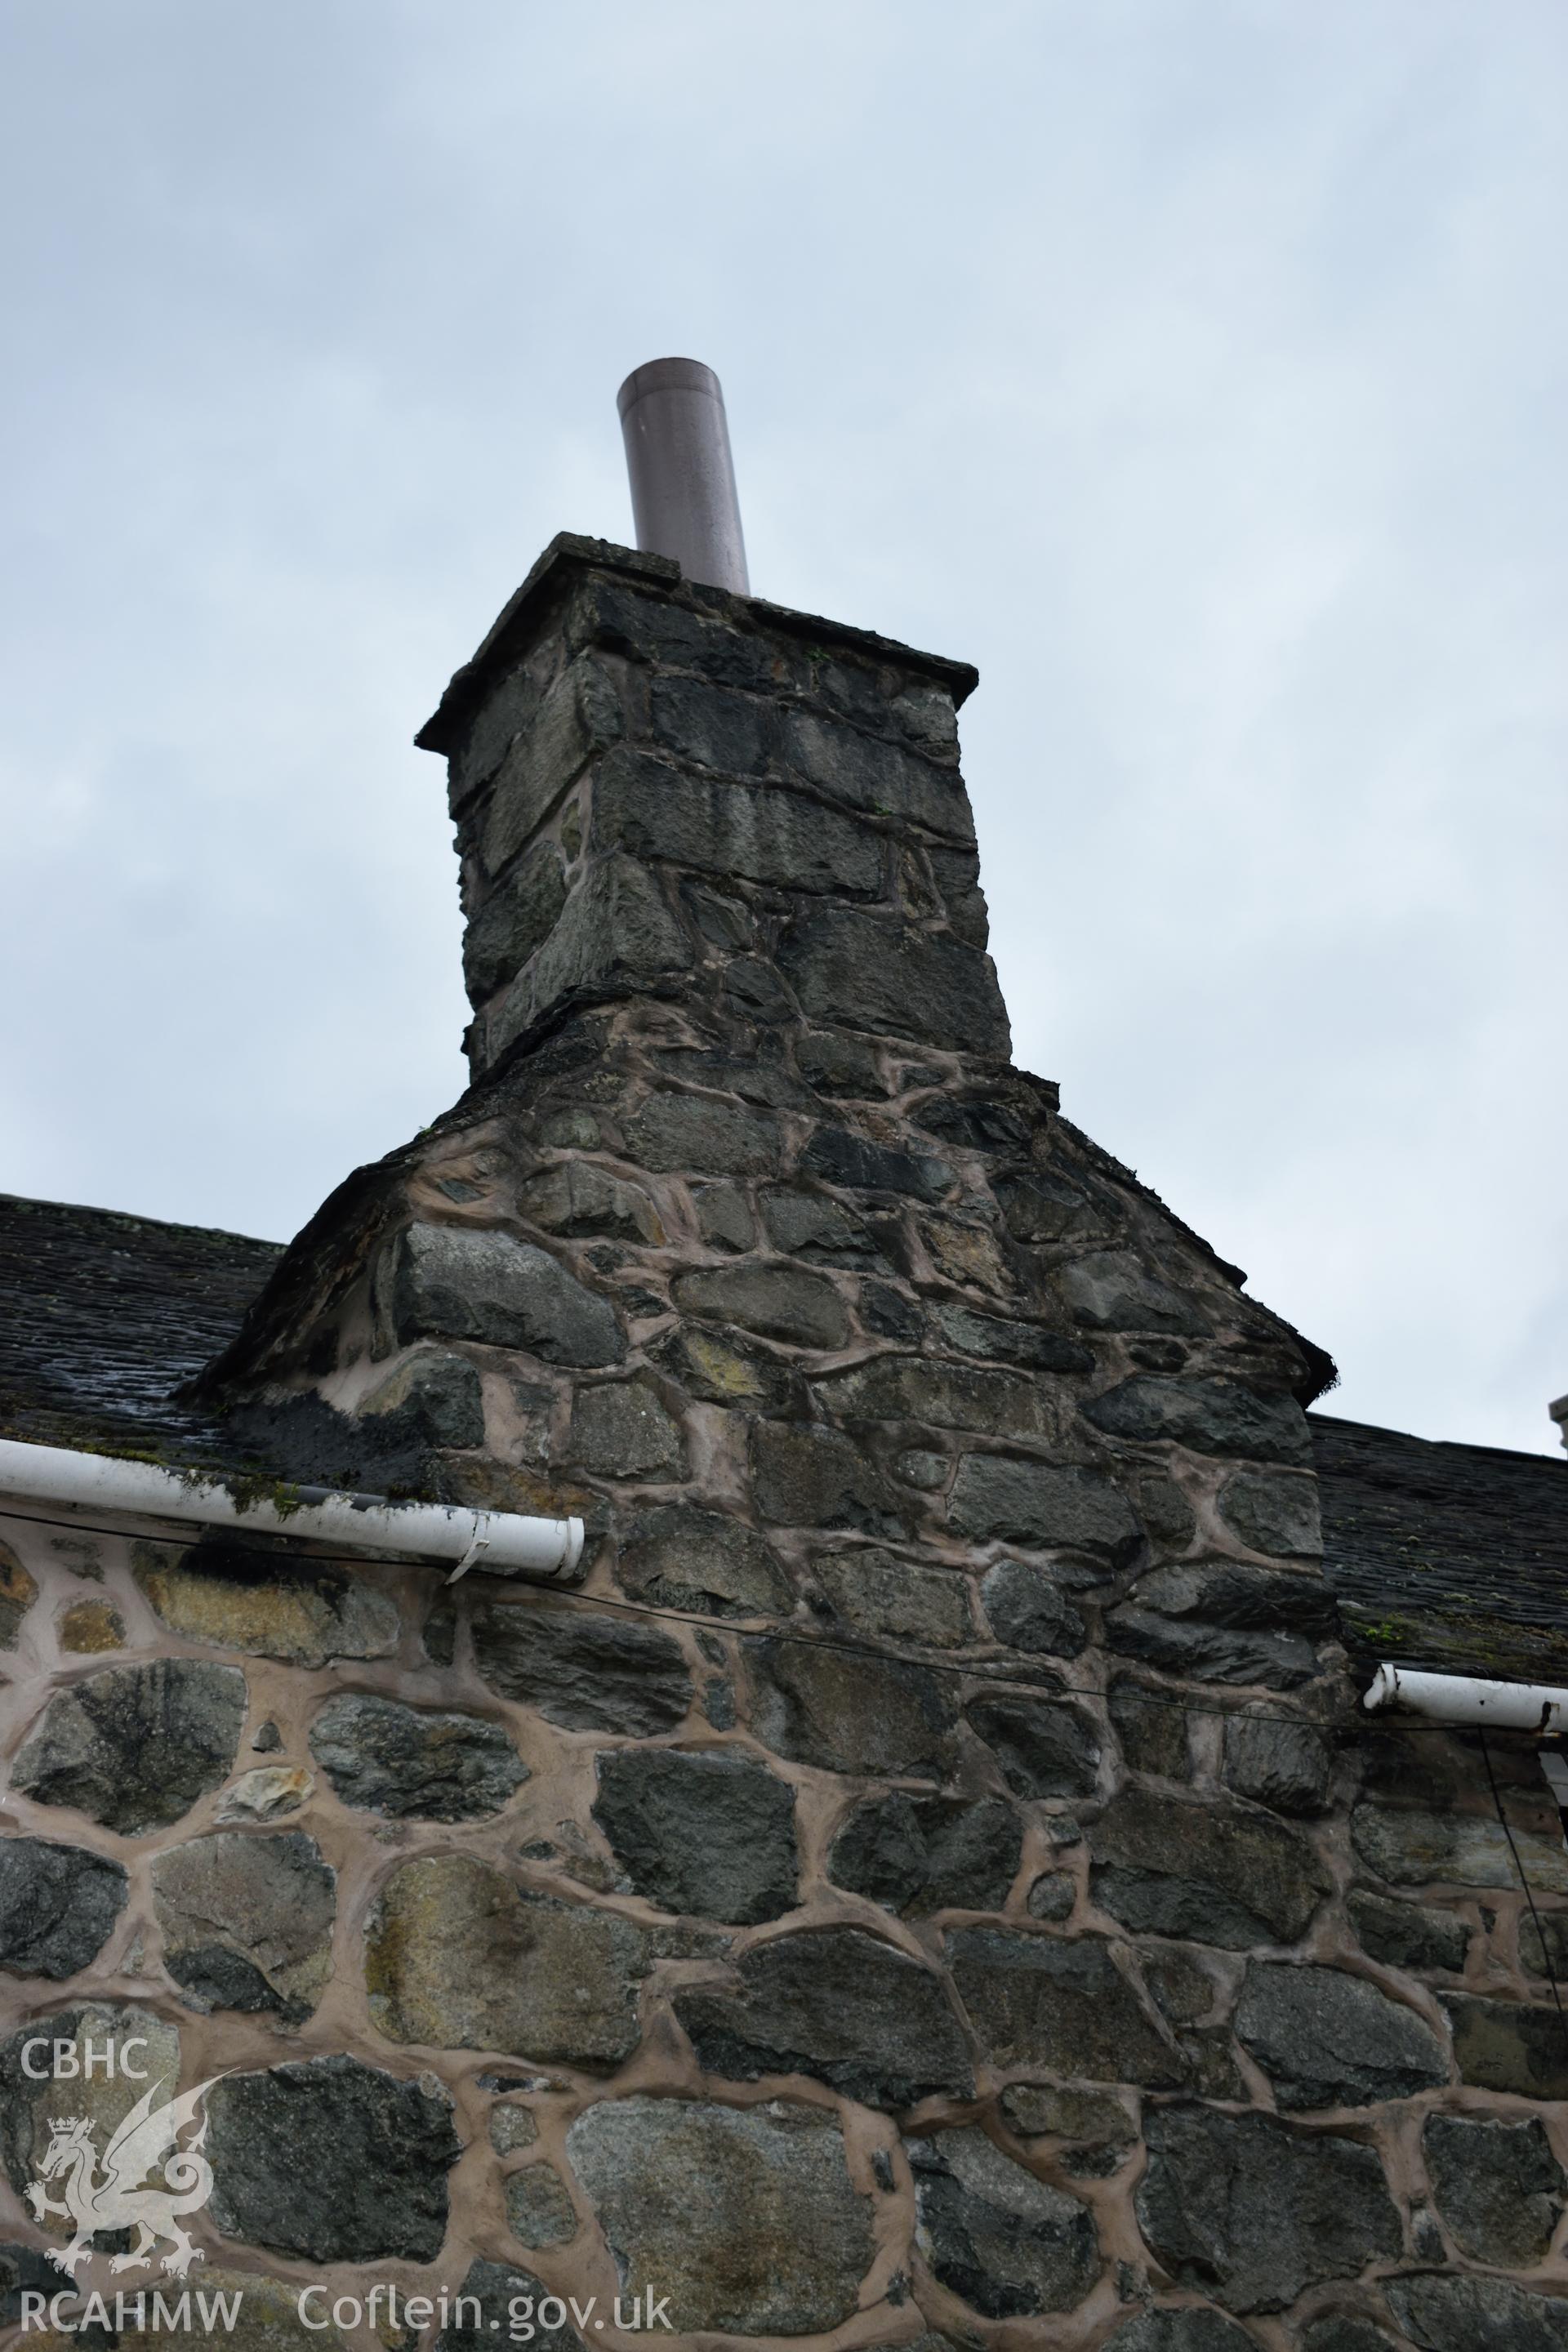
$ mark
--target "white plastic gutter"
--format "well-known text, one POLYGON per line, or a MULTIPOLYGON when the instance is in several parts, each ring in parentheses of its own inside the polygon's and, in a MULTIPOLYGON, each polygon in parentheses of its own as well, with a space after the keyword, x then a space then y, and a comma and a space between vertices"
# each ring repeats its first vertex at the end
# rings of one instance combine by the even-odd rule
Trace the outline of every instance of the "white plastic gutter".
POLYGON ((581 1518, 552 1519, 427 1503, 397 1504, 380 1497, 310 1486, 281 1485, 273 1498, 238 1501, 220 1478, 198 1470, 177 1471, 115 1457, 0 1439, 0 1496, 195 1525, 226 1527, 453 1564, 451 1581, 478 1566, 489 1574, 544 1580, 571 1574, 581 1558, 585 1532, 581 1518))
POLYGON ((1559 1732, 1568 1726, 1568 1689, 1415 1671, 1390 1664, 1381 1664, 1364 1697, 1363 1706, 1369 1711, 1394 1705, 1437 1722, 1543 1733, 1559 1732))

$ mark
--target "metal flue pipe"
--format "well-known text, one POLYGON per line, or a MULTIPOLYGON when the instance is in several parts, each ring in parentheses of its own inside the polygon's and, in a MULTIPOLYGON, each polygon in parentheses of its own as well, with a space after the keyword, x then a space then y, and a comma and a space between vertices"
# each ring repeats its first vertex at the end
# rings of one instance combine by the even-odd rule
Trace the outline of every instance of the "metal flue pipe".
POLYGON ((621 385, 617 399, 627 460, 637 549, 674 559, 689 579, 745 595, 751 591, 721 387, 715 373, 700 362, 667 357, 637 368, 621 385))

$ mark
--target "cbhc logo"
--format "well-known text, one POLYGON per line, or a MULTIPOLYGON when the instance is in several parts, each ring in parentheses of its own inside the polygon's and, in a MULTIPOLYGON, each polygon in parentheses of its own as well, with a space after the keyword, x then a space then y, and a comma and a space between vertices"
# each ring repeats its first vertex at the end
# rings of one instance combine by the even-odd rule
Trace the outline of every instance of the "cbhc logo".
POLYGON ((35 2081, 90 2080, 100 2072, 108 2080, 118 2076, 135 2081, 147 2081, 147 2068, 132 2063, 132 2053, 146 2053, 146 2038, 134 2036, 117 2045, 111 2039, 100 2045, 88 2037, 81 2043, 37 2036, 22 2044, 21 2065, 25 2076, 35 2081), (47 2067, 34 2064, 35 2054, 41 2052, 51 2053, 51 2062, 47 2067))

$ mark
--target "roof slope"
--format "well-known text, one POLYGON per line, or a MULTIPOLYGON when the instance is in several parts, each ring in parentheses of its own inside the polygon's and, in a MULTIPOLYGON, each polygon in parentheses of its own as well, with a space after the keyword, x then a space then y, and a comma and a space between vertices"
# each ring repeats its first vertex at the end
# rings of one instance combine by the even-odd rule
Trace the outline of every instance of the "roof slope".
POLYGON ((186 1458, 223 1458, 225 1453, 213 1417, 174 1402, 173 1391, 231 1339, 247 1308, 282 1254, 279 1245, 214 1230, 188 1227, 102 1210, 0 1195, 0 1434, 32 1442, 110 1451, 181 1452, 186 1458))
POLYGON ((1568 1459, 1439 1442, 1313 1413, 1310 1416, 1321 1487, 1327 1570, 1337 1591, 1353 1650, 1434 1670, 1540 1681, 1568 1681, 1568 1459))

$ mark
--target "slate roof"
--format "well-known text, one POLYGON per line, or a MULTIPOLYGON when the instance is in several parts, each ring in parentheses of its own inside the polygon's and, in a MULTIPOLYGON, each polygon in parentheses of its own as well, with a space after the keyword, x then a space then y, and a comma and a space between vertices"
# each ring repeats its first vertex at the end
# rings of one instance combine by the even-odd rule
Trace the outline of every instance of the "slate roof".
POLYGON ((283 1252, 279 1245, 225 1233, 67 1204, 0 1195, 0 1436, 95 1451, 145 1452, 176 1460, 232 1461, 235 1451, 211 1416, 180 1405, 171 1393, 231 1339, 245 1310, 283 1252))
POLYGON ((1310 1415, 1321 1490, 1327 1570, 1336 1589, 1353 1654, 1443 1671, 1546 1682, 1568 1682, 1568 1459, 1450 1443, 1438 1443, 1313 1412, 1310 1415))
MULTIPOLYGON (((41 1443, 250 1467, 262 1465, 229 1426, 172 1394, 233 1339, 244 1314, 283 1253, 279 1244, 110 1212, 0 1195, 0 1435, 41 1443)), ((1348 1637, 1356 1656, 1514 1679, 1568 1681, 1568 1459, 1422 1439, 1315 1412, 1310 1415, 1321 1485, 1327 1570, 1339 1596, 1348 1637)))

